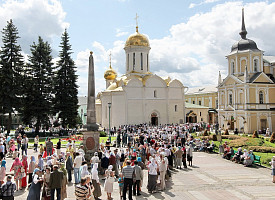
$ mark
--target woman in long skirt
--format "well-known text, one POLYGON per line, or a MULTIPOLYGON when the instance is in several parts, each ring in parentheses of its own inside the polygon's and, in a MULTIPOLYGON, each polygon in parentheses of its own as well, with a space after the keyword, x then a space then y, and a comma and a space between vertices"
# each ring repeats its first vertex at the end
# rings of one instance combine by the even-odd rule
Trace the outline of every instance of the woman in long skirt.
POLYGON ((25 173, 25 175, 22 179, 22 186, 23 188, 27 187, 27 175, 28 171, 26 170, 28 170, 28 166, 27 157, 25 154, 23 157, 22 163, 25 173))
POLYGON ((40 169, 36 168, 34 171, 33 175, 33 179, 29 192, 27 199, 28 200, 40 200, 40 196, 41 184, 43 181, 43 180, 39 178, 39 175, 40 169))
POLYGON ((31 183, 32 182, 32 178, 33 172, 35 168, 35 163, 36 165, 35 161, 35 157, 33 156, 31 156, 31 160, 29 164, 29 171, 28 169, 29 178, 28 183, 31 183))
POLYGON ((113 167, 114 166, 110 165, 109 166, 105 173, 106 177, 104 186, 104 190, 107 194, 107 199, 110 200, 112 199, 111 195, 113 191, 113 184, 115 180, 114 177, 114 172, 112 171, 113 167))
POLYGON ((98 172, 98 163, 95 163, 93 166, 91 173, 92 175, 92 182, 94 189, 93 194, 95 198, 95 200, 100 199, 98 198, 102 195, 101 190, 99 179, 98 172))

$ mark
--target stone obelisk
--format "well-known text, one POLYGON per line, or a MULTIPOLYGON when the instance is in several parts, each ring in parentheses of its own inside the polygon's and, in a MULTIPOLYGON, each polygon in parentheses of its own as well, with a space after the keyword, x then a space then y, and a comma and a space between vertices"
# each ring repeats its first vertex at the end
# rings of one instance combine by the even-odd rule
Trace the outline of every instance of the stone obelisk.
POLYGON ((87 131, 83 133, 83 141, 85 152, 85 156, 86 160, 90 160, 94 152, 98 151, 99 143, 99 137, 100 135, 98 129, 99 127, 96 121, 95 98, 95 83, 94 68, 94 64, 93 53, 92 51, 90 52, 89 61, 88 84, 87 108, 87 131))

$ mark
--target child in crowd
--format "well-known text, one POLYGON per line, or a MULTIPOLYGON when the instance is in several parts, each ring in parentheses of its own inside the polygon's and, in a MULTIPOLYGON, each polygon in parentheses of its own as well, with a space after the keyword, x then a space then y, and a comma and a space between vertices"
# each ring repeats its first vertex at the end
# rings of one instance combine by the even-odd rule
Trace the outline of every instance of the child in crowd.
POLYGON ((123 181, 124 183, 124 178, 122 172, 121 174, 120 172, 118 181, 119 187, 120 199, 124 198, 123 197, 123 183, 124 185, 123 181))
POLYGON ((16 149, 18 148, 15 148, 15 152, 14 150, 12 155, 13 161, 15 158, 20 156, 20 152, 16 149))
POLYGON ((41 154, 43 155, 44 149, 43 144, 40 144, 40 149, 39 147, 40 153, 41 154))

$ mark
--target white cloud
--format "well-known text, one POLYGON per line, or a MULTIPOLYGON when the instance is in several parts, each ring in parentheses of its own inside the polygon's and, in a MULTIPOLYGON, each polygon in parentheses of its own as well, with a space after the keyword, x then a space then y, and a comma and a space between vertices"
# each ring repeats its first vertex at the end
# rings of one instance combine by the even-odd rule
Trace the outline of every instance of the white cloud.
POLYGON ((116 37, 121 37, 122 36, 129 35, 129 33, 125 31, 123 31, 120 29, 116 29, 116 37))
POLYGON ((51 43, 54 37, 60 37, 65 28, 69 27, 69 23, 64 22, 66 13, 63 10, 62 6, 60 2, 56 0, 23 0, 25 1, 8 0, 3 3, 0 7, 0 29, 2 30, 10 19, 13 19, 15 25, 18 28, 20 37, 19 42, 21 45, 23 51, 27 53, 29 52, 30 46, 33 42, 33 41, 37 41, 39 35, 45 40, 51 43))
MULTIPOLYGON (((151 71, 161 76, 167 76, 181 80, 185 86, 192 87, 204 85, 217 84, 218 74, 220 70, 224 79, 227 74, 227 61, 225 56, 229 54, 232 46, 236 41, 240 39, 239 33, 241 25, 241 10, 243 6, 243 2, 228 2, 214 6, 209 12, 196 14, 189 18, 187 22, 174 25, 170 28, 170 33, 166 37, 159 39, 150 39, 151 46, 150 59, 151 71)), ((275 55, 275 49, 273 44, 275 28, 275 3, 261 2, 244 4, 245 12, 245 20, 248 33, 247 37, 254 40, 260 49, 264 50, 266 55, 275 55)), ((96 64, 97 69, 96 74, 97 83, 96 88, 98 92, 105 88, 105 82, 103 78, 103 73, 108 67, 108 52, 111 50, 113 59, 112 66, 120 75, 125 73, 125 54, 123 48, 125 41, 115 41, 112 49, 106 49, 103 45, 97 42, 93 43, 93 48, 95 48, 96 64)))
POLYGON ((201 6, 200 5, 212 3, 220 1, 221 0, 205 0, 197 4, 193 3, 192 2, 189 6, 189 8, 193 8, 197 6, 201 6))

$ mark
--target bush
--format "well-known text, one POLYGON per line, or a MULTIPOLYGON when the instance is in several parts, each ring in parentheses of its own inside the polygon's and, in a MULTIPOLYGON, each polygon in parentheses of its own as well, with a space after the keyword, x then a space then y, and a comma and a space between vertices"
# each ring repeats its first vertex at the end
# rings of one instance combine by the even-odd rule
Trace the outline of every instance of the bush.
POLYGON ((226 129, 224 135, 229 135, 229 133, 228 129, 226 129))
POLYGON ((100 137, 106 137, 107 136, 106 132, 102 131, 100 133, 100 137))
POLYGON ((275 143, 275 132, 273 132, 271 136, 270 141, 271 143, 275 143))
POLYGON ((213 137, 213 141, 217 141, 217 135, 214 134, 213 137))
POLYGON ((252 150, 256 152, 269 153, 275 153, 275 148, 271 147, 257 146, 250 146, 249 145, 248 150, 252 150))
POLYGON ((230 146, 234 147, 238 147, 255 146, 262 146, 264 144, 264 140, 262 139, 256 138, 240 137, 239 139, 231 140, 229 143, 230 146))
POLYGON ((258 138, 259 136, 257 131, 255 130, 253 134, 252 138, 258 138))
POLYGON ((203 134, 203 136, 208 136, 208 133, 206 129, 203 134))
POLYGON ((233 135, 222 135, 222 139, 226 139, 233 140, 241 138, 241 136, 233 135))

